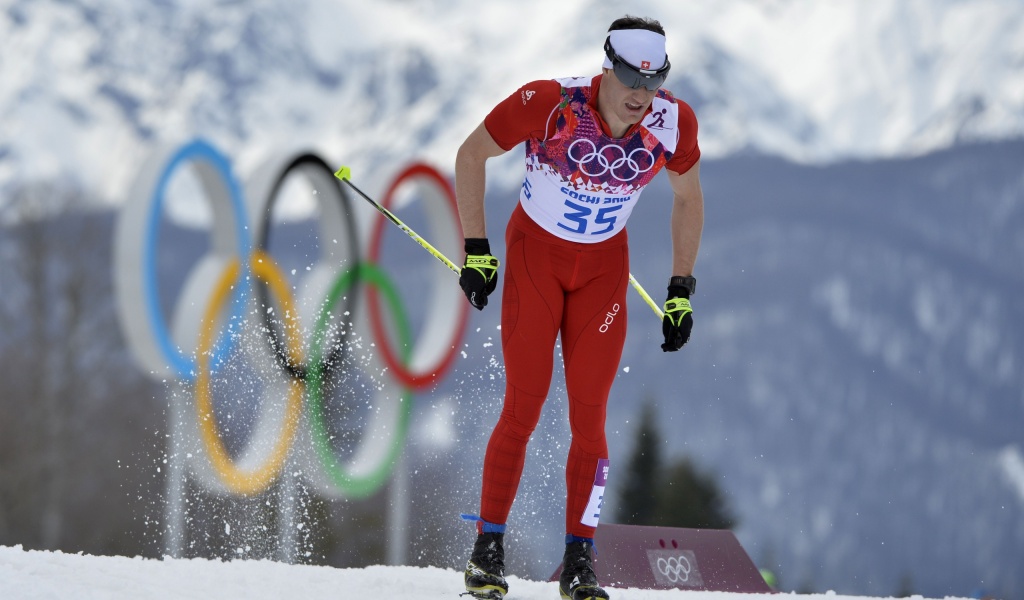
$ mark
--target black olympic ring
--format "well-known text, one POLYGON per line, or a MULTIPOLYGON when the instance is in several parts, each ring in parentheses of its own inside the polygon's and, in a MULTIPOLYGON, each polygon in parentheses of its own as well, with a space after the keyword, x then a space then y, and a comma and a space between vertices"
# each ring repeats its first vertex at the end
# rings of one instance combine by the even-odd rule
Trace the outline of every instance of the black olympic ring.
POLYGON ((569 147, 566 152, 569 159, 576 163, 580 171, 590 177, 598 177, 608 172, 617 180, 625 182, 631 181, 641 174, 649 171, 653 168, 655 161, 653 153, 646 148, 642 147, 634 149, 627 155, 625 149, 615 144, 608 144, 598 150, 594 142, 585 138, 581 138, 574 141, 569 147), (590 145, 591 150, 579 158, 573 155, 573 150, 579 143, 585 143, 590 145), (594 173, 588 172, 583 165, 596 161, 603 169, 599 172, 594 173), (627 178, 619 177, 615 172, 625 165, 632 169, 632 175, 627 178), (616 150, 622 155, 610 163, 604 153, 610 149, 616 150), (648 160, 646 168, 641 168, 640 163, 633 157, 638 153, 645 153, 648 160))
MULTIPOLYGON (((275 180, 262 182, 263 187, 270 183, 268 191, 259 190, 249 194, 249 198, 266 198, 267 203, 261 215, 255 210, 257 229, 254 250, 261 250, 268 253, 271 240, 271 217, 281 188, 290 175, 296 172, 306 176, 315 189, 327 188, 317 194, 321 203, 332 202, 332 196, 341 201, 337 206, 321 206, 321 210, 335 210, 343 223, 346 245, 342 247, 343 257, 332 256, 332 264, 343 269, 354 266, 359 261, 360 247, 355 218, 350 205, 351 199, 329 165, 315 154, 304 152, 282 167, 261 169, 260 172, 278 174, 275 180)), ((293 377, 304 380, 311 366, 292 364, 286 352, 285 337, 278 322, 270 310, 261 310, 268 341, 278 364, 293 377)), ((324 353, 319 365, 319 373, 326 379, 335 365, 341 364, 341 358, 347 347, 341 340, 332 340, 329 345, 330 350, 324 353)), ((359 281, 352 285, 352 291, 339 300, 334 310, 336 314, 345 315, 354 314, 359 281)), ((255 288, 260 306, 265 309, 272 305, 266 283, 257 278, 255 288)), ((321 251, 325 253, 330 250, 330 236, 321 230, 321 251)), ((329 219, 321 218, 322 227, 329 219)))

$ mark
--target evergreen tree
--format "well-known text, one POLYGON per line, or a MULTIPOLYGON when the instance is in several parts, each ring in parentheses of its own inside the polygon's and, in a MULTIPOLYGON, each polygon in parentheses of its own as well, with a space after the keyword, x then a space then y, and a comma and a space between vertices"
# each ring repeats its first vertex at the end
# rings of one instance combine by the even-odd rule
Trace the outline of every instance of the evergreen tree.
POLYGON ((647 400, 642 409, 633 452, 628 462, 620 494, 616 521, 624 524, 715 529, 728 529, 736 526, 736 520, 730 513, 722 493, 713 475, 700 471, 690 458, 681 458, 664 468, 660 447, 662 438, 657 428, 657 418, 653 401, 647 400))
POLYGON ((657 507, 657 496, 658 480, 661 468, 661 458, 654 406, 652 401, 648 399, 643 406, 637 432, 633 453, 628 462, 623 486, 619 495, 620 502, 616 517, 617 522, 625 524, 642 525, 653 525, 657 507))
POLYGON ((912 577, 909 573, 904 573, 900 580, 896 594, 893 596, 896 598, 908 598, 915 595, 912 577))
POLYGON ((735 524, 735 520, 731 515, 724 498, 713 476, 709 473, 700 471, 691 459, 685 457, 676 461, 667 468, 658 491, 656 521, 657 525, 692 528, 719 529, 731 529, 735 524))

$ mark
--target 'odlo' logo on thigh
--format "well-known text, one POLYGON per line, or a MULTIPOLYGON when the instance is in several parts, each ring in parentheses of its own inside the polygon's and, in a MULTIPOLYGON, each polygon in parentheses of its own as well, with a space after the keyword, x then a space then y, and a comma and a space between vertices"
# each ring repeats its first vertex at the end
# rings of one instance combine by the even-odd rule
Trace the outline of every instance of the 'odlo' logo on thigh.
POLYGON ((606 313, 604 321, 599 328, 600 333, 604 333, 608 331, 610 325, 612 324, 620 309, 620 305, 616 302, 613 306, 611 311, 606 313))

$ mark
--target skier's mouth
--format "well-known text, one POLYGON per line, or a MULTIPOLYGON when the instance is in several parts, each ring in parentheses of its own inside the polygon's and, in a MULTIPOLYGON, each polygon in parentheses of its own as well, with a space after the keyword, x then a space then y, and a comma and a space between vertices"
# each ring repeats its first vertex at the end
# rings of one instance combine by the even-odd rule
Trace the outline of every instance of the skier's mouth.
POLYGON ((630 102, 626 102, 625 105, 629 110, 635 112, 641 110, 643 106, 642 104, 635 104, 630 102))

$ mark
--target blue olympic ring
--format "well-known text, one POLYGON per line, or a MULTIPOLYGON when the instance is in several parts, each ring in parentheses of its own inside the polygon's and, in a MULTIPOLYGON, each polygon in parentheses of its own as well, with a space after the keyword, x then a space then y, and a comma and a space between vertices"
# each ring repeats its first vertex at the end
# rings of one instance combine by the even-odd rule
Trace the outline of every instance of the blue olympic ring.
MULTIPOLYGON (((156 340, 171 366, 180 377, 191 380, 194 376, 196 359, 183 355, 176 347, 161 312, 156 273, 156 254, 159 238, 159 228, 162 217, 165 192, 172 175, 179 165, 188 161, 205 163, 216 170, 220 184, 226 186, 234 213, 235 236, 237 241, 237 254, 242 262, 242 272, 247 272, 251 246, 247 226, 248 220, 241 187, 235 178, 228 159, 209 143, 202 139, 196 139, 180 148, 167 163, 155 188, 147 223, 146 245, 143 250, 145 283, 144 288, 146 310, 154 330, 156 340)), ((226 330, 214 345, 212 365, 216 365, 231 350, 232 338, 226 330)), ((249 286, 239 285, 235 290, 232 305, 232 319, 239 318, 243 315, 249 286)), ((210 184, 200 175, 201 182, 204 186, 210 184)))

